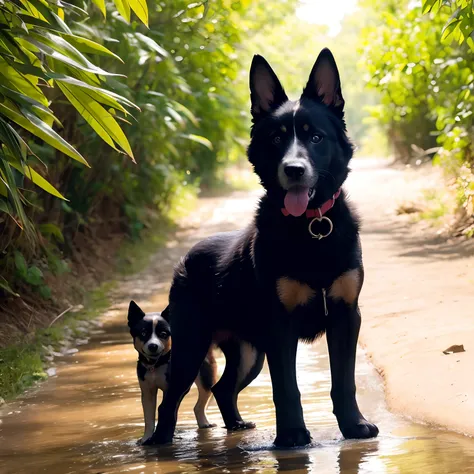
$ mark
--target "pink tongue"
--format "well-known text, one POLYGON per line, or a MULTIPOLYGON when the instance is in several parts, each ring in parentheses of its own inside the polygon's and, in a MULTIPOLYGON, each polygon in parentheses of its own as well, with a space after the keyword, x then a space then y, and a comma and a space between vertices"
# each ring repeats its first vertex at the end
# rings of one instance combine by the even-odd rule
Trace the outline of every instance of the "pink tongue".
POLYGON ((308 193, 310 188, 302 187, 295 187, 288 190, 284 200, 284 204, 287 211, 292 215, 296 217, 301 216, 306 210, 308 205, 309 199, 308 193))

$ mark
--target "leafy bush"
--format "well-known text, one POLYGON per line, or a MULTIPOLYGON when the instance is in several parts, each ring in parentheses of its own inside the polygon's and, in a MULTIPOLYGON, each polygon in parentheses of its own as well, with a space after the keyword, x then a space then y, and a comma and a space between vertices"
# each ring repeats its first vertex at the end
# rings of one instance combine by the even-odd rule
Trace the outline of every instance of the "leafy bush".
POLYGON ((202 182, 210 182, 220 164, 244 157, 244 143, 248 132, 247 96, 243 94, 241 51, 242 38, 251 36, 267 22, 280 22, 294 7, 295 1, 274 3, 270 10, 260 2, 219 0, 194 2, 179 0, 165 3, 149 2, 149 12, 144 0, 115 0, 115 6, 102 0, 75 5, 45 0, 14 0, 0 6, 4 27, 0 32, 0 240, 1 289, 12 294, 31 287, 47 298, 46 274, 66 272, 65 258, 74 257, 78 248, 91 246, 113 233, 127 233, 134 238, 156 218, 168 212, 176 195, 202 182), (18 254, 23 256, 27 269, 18 270, 18 254), (129 18, 132 9, 142 22, 129 18))
POLYGON ((366 0, 363 5, 375 14, 374 21, 365 29, 363 37, 363 61, 367 66, 370 76, 369 85, 381 93, 381 104, 373 108, 372 113, 384 127, 399 160, 409 161, 416 149, 418 158, 436 153, 436 159, 457 180, 459 204, 469 213, 473 212, 474 177, 473 172, 474 159, 473 154, 474 124, 473 119, 474 97, 474 45, 472 41, 474 29, 474 15, 472 11, 472 2, 463 0, 449 1, 432 0, 416 3, 407 0, 375 2, 366 0))

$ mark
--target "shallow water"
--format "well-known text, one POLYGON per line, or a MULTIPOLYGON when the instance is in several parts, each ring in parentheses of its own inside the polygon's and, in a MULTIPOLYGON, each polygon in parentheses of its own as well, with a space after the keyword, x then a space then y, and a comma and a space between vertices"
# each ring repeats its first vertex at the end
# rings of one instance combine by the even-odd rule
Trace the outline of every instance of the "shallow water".
MULTIPOLYGON (((378 473, 422 473, 435 474, 474 473, 474 439, 409 422, 388 412, 385 406, 382 381, 359 349, 357 369, 358 399, 363 413, 380 427, 380 436, 375 440, 347 441, 342 439, 331 411, 329 365, 324 339, 311 346, 301 345, 298 354, 298 374, 306 421, 314 440, 310 448, 285 451, 272 450, 271 445, 275 432, 270 380, 267 368, 240 396, 239 407, 244 418, 257 422, 257 430, 228 434, 214 402, 209 409, 209 418, 218 428, 201 431, 197 430, 192 410, 197 394, 194 387, 182 403, 175 442, 171 446, 142 448, 135 442, 142 435, 143 425, 139 389, 135 373, 136 357, 125 322, 126 308, 131 295, 147 310, 163 308, 166 299, 168 282, 173 263, 194 241, 218 230, 235 228, 248 218, 255 204, 255 196, 236 195, 232 198, 205 200, 197 213, 188 219, 188 229, 155 260, 150 270, 125 282, 114 306, 105 314, 104 323, 94 331, 88 344, 79 347, 79 352, 60 361, 56 375, 20 400, 0 410, 0 474, 43 473, 57 474, 76 473, 188 473, 199 472, 234 473, 378 473)), ((223 361, 218 359, 220 370, 223 361)))

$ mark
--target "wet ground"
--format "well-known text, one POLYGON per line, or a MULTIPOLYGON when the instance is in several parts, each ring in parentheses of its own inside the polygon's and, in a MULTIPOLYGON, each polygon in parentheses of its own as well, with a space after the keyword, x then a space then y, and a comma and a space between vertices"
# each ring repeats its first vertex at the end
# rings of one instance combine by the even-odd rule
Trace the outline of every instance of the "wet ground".
POLYGON ((143 432, 140 393, 135 374, 135 355, 126 326, 126 308, 132 296, 146 310, 157 310, 165 305, 172 266, 191 244, 209 234, 242 226, 251 216, 258 194, 252 193, 202 200, 200 207, 185 221, 185 230, 153 259, 149 269, 123 283, 114 297, 115 302, 91 336, 88 344, 80 346, 77 353, 59 361, 56 375, 22 399, 0 410, 0 474, 43 473, 57 474, 76 473, 189 473, 198 472, 235 473, 382 473, 422 473, 435 474, 474 473, 474 439, 413 423, 390 413, 385 406, 382 380, 359 350, 357 369, 358 399, 363 413, 380 427, 380 436, 375 440, 347 441, 342 439, 331 411, 329 365, 324 339, 311 346, 301 345, 298 354, 298 374, 306 421, 315 441, 310 448, 286 451, 272 450, 271 443, 274 437, 274 415, 269 374, 267 369, 240 395, 239 404, 243 418, 257 422, 257 430, 229 434, 222 427, 222 421, 214 402, 209 409, 209 418, 218 428, 202 431, 197 430, 192 410, 197 395, 194 387, 182 403, 175 442, 171 446, 143 448, 135 444, 143 432))

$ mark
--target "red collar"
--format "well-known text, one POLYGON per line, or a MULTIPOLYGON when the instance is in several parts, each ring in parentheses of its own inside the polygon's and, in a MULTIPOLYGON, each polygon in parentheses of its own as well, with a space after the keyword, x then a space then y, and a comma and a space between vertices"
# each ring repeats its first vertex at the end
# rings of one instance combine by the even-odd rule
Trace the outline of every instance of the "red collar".
MULTIPOLYGON (((321 207, 314 209, 307 209, 305 214, 307 218, 313 218, 317 217, 321 218, 325 214, 334 206, 336 200, 340 195, 342 190, 340 187, 337 192, 328 200, 321 205, 321 207)), ((284 208, 282 208, 281 211, 284 216, 288 216, 289 212, 284 208)))

